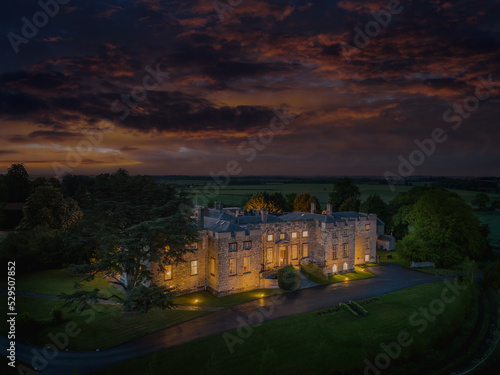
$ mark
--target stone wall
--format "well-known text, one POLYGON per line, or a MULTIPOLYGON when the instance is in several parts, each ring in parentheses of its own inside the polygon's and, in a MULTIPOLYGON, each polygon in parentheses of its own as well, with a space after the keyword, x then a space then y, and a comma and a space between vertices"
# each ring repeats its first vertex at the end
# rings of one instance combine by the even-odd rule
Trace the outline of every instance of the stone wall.
POLYGON ((321 241, 324 243, 325 253, 325 262, 324 270, 325 274, 329 275, 339 273, 354 271, 355 249, 355 235, 354 226, 345 221, 334 223, 322 223, 322 237, 321 241), (348 252, 347 257, 344 257, 344 244, 348 244, 348 252), (337 252, 336 258, 334 258, 333 251, 333 246, 336 246, 337 252), (347 263, 347 269, 343 266, 347 263))
POLYGON ((220 233, 214 233, 214 239, 209 254, 218 254, 216 264, 218 279, 218 283, 217 287, 211 287, 212 291, 218 295, 222 295, 236 293, 255 289, 260 287, 260 274, 262 261, 261 252, 261 239, 260 230, 251 230, 247 231, 238 231, 233 234, 228 232, 220 233), (230 274, 230 259, 236 259, 236 274, 230 274), (250 267, 248 271, 244 272, 244 258, 250 257, 250 267), (244 245, 245 242, 251 242, 251 249, 245 249, 244 245), (236 251, 230 251, 230 244, 236 244, 236 251))

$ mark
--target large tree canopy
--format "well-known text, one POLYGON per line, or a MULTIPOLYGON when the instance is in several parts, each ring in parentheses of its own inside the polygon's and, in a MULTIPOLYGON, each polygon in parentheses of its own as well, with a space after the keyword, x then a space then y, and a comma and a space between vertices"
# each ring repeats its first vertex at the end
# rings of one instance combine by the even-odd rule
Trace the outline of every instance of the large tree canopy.
MULTIPOLYGON (((190 244, 198 240, 198 229, 191 218, 190 200, 186 193, 177 191, 170 185, 163 184, 148 176, 139 176, 131 177, 125 170, 120 170, 113 175, 107 174, 96 176, 93 194, 89 197, 90 201, 85 212, 86 229, 88 234, 95 237, 95 259, 91 263, 72 266, 75 270, 90 274, 89 280, 96 274, 101 272, 112 277, 125 291, 127 296, 125 306, 131 309, 135 307, 146 310, 152 307, 164 308, 169 306, 171 291, 162 286, 156 285, 149 266, 153 262, 161 267, 174 263, 183 261, 183 256, 191 250, 190 244)), ((78 295, 73 295, 73 300, 81 300, 87 298, 80 291, 78 295)), ((72 300, 69 296, 65 296, 67 300, 72 300)))
MULTIPOLYGON (((24 202, 27 198, 29 196, 31 187, 29 179, 29 175, 23 163, 19 164, 12 164, 8 169, 4 179, 7 190, 6 200, 9 202, 24 202)), ((1 202, 4 199, 0 199, 1 202)))
POLYGON ((359 188, 355 184, 352 179, 346 177, 336 180, 334 183, 333 190, 330 195, 330 199, 332 206, 333 211, 359 211, 360 201, 361 203, 360 196, 361 196, 359 188))
MULTIPOLYGON (((425 189, 415 189, 413 197, 418 196, 416 201, 407 205, 400 206, 397 219, 408 226, 409 232, 402 240, 398 241, 398 248, 405 257, 415 261, 431 261, 442 267, 452 267, 462 262, 465 258, 474 259, 480 259, 484 257, 488 248, 487 240, 483 234, 479 220, 474 214, 472 210, 461 197, 444 189, 429 188, 425 189)), ((413 189, 407 193, 407 202, 415 199, 409 199, 412 194, 413 189)))
POLYGON ((23 230, 27 230, 42 226, 55 230, 60 230, 64 231, 81 218, 82 214, 76 201, 70 198, 64 198, 60 190, 51 186, 43 185, 36 188, 33 193, 29 196, 23 209, 23 217, 18 229, 23 230))
POLYGON ((318 200, 316 197, 306 193, 304 193, 296 196, 293 202, 293 211, 310 212, 311 208, 311 203, 314 202, 316 206, 315 214, 316 213, 321 213, 321 208, 318 200))
POLYGON ((376 214, 378 218, 384 222, 386 231, 388 234, 392 229, 392 216, 391 207, 381 199, 379 195, 373 194, 368 196, 366 200, 360 205, 360 211, 369 214, 376 214))
POLYGON ((251 199, 247 202, 244 208, 247 209, 266 210, 270 213, 282 213, 286 211, 287 204, 285 199, 281 193, 276 193, 270 194, 266 192, 260 192, 253 195, 251 199))

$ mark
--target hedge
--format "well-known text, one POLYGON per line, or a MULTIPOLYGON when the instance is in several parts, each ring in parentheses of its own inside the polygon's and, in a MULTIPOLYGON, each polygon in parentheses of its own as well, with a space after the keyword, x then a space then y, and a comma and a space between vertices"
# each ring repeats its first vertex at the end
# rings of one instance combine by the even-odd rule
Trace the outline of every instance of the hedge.
POLYGON ((301 265, 301 272, 310 280, 319 284, 326 284, 330 283, 328 278, 324 273, 322 269, 316 265, 312 263, 309 263, 301 265))

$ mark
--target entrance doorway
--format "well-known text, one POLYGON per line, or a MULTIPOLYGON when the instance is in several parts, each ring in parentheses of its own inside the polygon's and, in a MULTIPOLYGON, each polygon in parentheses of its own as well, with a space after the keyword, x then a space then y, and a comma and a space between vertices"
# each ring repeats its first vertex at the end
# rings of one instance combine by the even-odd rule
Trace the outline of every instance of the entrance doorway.
POLYGON ((287 247, 285 246, 280 246, 279 249, 279 266, 288 264, 287 249, 287 247))

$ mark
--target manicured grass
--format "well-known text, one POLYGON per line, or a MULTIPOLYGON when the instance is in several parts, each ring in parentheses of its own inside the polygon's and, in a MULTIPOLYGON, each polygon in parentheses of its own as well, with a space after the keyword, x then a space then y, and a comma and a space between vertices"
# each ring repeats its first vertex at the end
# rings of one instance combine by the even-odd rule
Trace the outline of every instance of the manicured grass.
MULTIPOLYGON (((22 340, 33 344, 42 346, 50 342, 47 334, 52 333, 64 332, 67 322, 75 322, 81 331, 77 336, 71 339, 68 346, 69 350, 92 350, 106 348, 120 344, 173 325, 207 314, 207 312, 201 311, 169 310, 153 310, 145 314, 124 312, 120 306, 112 305, 96 305, 92 312, 76 313, 63 313, 67 321, 57 324, 51 324, 36 332, 30 332, 29 337, 22 340)), ((53 308, 61 306, 63 301, 17 296, 16 301, 16 313, 29 312, 36 320, 50 321, 51 317, 50 312, 53 308)), ((7 323, 3 321, 0 325, 3 335, 7 329, 7 323)), ((6 314, 6 307, 2 307, 2 313, 6 314)))
MULTIPOLYGON (((62 292, 67 293, 72 293, 76 290, 73 287, 75 281, 81 281, 85 276, 71 274, 65 269, 54 269, 28 273, 29 274, 18 275, 16 279, 16 289, 21 291, 57 295, 62 292)), ((87 283, 83 283, 83 290, 91 290, 99 288, 104 297, 107 298, 114 294, 124 298, 124 294, 102 277, 98 276, 92 281, 87 283)))
POLYGON ((209 337, 104 369, 95 374, 117 375, 141 373, 145 369, 154 369, 159 374, 166 369, 173 374, 262 374, 281 373, 314 375, 358 372, 364 368, 364 360, 373 361, 382 350, 380 344, 394 342, 402 331, 409 332, 414 342, 402 351, 402 356, 383 374, 421 374, 435 362, 452 355, 470 334, 469 328, 474 321, 474 309, 467 292, 463 292, 455 302, 447 304, 442 314, 437 314, 422 333, 416 332, 421 325, 410 324, 409 318, 421 307, 428 308, 431 301, 439 299, 444 287, 443 282, 414 287, 380 296, 378 301, 364 305, 370 314, 359 319, 344 311, 319 315, 315 312, 274 320, 252 328, 253 333, 239 340, 237 330, 230 333, 239 342, 229 347, 225 339, 232 337, 225 334, 209 337), (464 340, 457 339, 457 332, 464 334, 464 340))
POLYGON ((384 262, 391 263, 406 267, 409 267, 410 264, 409 260, 405 259, 406 258, 401 257, 397 251, 393 251, 377 250, 377 255, 381 256, 380 257, 380 262, 382 263, 384 262), (390 260, 387 255, 391 255, 392 257, 390 260))
POLYGON ((493 246, 500 247, 500 212, 494 211, 475 211, 475 213, 479 218, 483 224, 488 224, 491 232, 490 237, 490 242, 493 246))
POLYGON ((210 306, 224 307, 231 306, 254 300, 272 295, 283 293, 284 291, 280 289, 257 289, 252 291, 244 292, 226 296, 217 297, 207 291, 197 292, 186 294, 175 298, 174 303, 181 305, 210 306))
POLYGON ((366 268, 370 267, 379 266, 379 264, 375 263, 367 263, 365 264, 359 264, 358 267, 362 268, 366 268))
POLYGON ((329 282, 331 283, 342 282, 360 279, 364 279, 374 277, 374 275, 368 271, 361 267, 356 266, 355 268, 355 272, 351 272, 347 273, 333 275, 329 276, 329 282))

